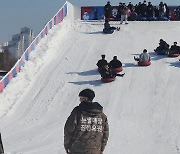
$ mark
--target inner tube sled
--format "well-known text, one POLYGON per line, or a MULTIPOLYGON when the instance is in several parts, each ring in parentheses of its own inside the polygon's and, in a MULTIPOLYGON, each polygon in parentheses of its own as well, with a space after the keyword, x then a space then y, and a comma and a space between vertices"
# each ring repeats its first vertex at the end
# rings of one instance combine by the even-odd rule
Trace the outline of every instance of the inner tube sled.
POLYGON ((111 82, 115 80, 115 78, 101 78, 101 81, 106 83, 111 82))
POLYGON ((141 17, 140 16, 139 21, 147 21, 147 18, 145 17, 141 17))
POLYGON ((113 73, 117 73, 123 71, 123 68, 121 67, 117 67, 119 68, 111 68, 111 70, 113 73))
POLYGON ((111 34, 115 31, 112 29, 105 29, 104 27, 103 32, 103 33, 107 34, 111 34))
POLYGON ((175 53, 173 54, 169 54, 168 57, 178 57, 180 54, 179 53, 175 53))
POLYGON ((156 51, 158 55, 167 55, 167 51, 165 50, 158 50, 156 51))
POLYGON ((147 66, 151 65, 151 61, 147 61, 149 62, 138 62, 138 65, 141 66, 147 66))

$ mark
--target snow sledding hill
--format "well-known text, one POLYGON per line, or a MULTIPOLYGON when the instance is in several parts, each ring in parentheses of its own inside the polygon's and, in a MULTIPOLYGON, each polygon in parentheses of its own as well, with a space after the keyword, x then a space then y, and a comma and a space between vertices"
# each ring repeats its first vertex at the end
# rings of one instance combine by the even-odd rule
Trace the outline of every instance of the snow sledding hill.
MULTIPOLYGON (((63 129, 65 121, 74 107, 79 104, 78 92, 85 88, 91 88, 97 93, 94 101, 98 101, 103 107, 108 118, 110 127, 110 137, 106 148, 103 154, 178 154, 180 146, 180 95, 179 91, 180 83, 180 67, 179 58, 170 58, 163 56, 157 56, 153 51, 158 45, 160 38, 164 39, 171 45, 176 40, 180 45, 180 22, 131 22, 127 25, 121 25, 121 30, 110 35, 106 35, 102 33, 103 25, 103 21, 94 22, 72 21, 66 20, 63 23, 55 27, 48 36, 43 39, 35 50, 30 54, 30 59, 20 73, 11 82, 0 96, 0 129, 6 153, 11 154, 61 154, 65 153, 63 146, 63 129), (96 62, 101 58, 101 54, 105 54, 109 62, 115 54, 122 61, 125 75, 123 78, 117 78, 113 83, 102 83, 96 67, 96 62), (134 60, 133 56, 141 53, 145 47, 150 53, 152 58, 152 64, 147 67, 139 67, 134 60)), ((111 25, 119 26, 119 22, 110 22, 111 25)))

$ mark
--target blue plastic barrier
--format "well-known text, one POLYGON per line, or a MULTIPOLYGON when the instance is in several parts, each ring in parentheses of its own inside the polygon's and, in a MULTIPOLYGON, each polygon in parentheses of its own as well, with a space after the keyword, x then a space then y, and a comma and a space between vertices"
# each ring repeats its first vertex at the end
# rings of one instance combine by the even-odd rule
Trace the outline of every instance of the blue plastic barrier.
POLYGON ((12 71, 13 75, 13 77, 16 77, 17 73, 16 69, 15 67, 12 71))
POLYGON ((4 79, 4 82, 5 88, 9 82, 9 79, 7 75, 4 79))
POLYGON ((146 19, 149 21, 156 21, 157 19, 157 17, 150 17, 146 19))
POLYGON ((170 20, 166 17, 161 17, 156 20, 158 21, 166 21, 170 20))
POLYGON ((145 17, 139 17, 139 21, 147 21, 147 18, 145 17))

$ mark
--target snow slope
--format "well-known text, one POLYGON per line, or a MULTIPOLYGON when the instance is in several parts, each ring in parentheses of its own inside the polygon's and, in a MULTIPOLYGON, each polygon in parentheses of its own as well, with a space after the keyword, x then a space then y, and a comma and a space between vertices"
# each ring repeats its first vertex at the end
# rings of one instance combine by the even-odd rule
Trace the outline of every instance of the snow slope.
MULTIPOLYGON (((106 148, 104 154, 178 154, 180 146, 180 106, 179 101, 180 97, 179 93, 180 81, 180 64, 177 58, 169 58, 162 56, 157 56, 153 51, 157 46, 160 38, 166 40, 170 45, 175 41, 180 42, 180 22, 131 22, 127 25, 122 25, 120 32, 115 32, 111 35, 106 35, 102 33, 103 21, 89 22, 64 20, 66 21, 52 29, 49 35, 42 40, 31 54, 30 59, 20 73, 11 82, 0 96, 0 131, 2 135, 5 150, 7 154, 64 154, 63 141, 63 130, 64 124, 72 109, 79 104, 78 93, 85 88, 92 88, 96 93, 96 97, 94 101, 98 101, 103 107, 109 121, 110 129, 110 137, 106 148), (115 82, 104 84, 100 82, 100 76, 97 71, 96 62, 101 58, 101 54, 106 54, 108 62, 115 54, 122 61, 125 74, 124 78, 117 78, 115 82), (148 50, 152 57, 152 65, 148 67, 138 67, 133 59, 133 56, 141 53, 144 48, 148 50)), ((120 22, 111 22, 112 25, 118 26, 120 22)))

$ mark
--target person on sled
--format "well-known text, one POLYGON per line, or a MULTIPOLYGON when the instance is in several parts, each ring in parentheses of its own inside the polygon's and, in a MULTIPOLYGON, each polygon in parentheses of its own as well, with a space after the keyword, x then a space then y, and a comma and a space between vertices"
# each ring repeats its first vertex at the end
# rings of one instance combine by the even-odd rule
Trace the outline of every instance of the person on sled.
POLYGON ((110 30, 108 31, 112 30, 116 30, 119 31, 120 29, 120 27, 111 27, 109 22, 110 21, 106 19, 104 25, 104 30, 110 30))
POLYGON ((170 47, 169 54, 169 55, 176 54, 180 54, 180 46, 177 45, 177 42, 173 42, 175 43, 170 47))
POLYGON ((109 67, 113 69, 116 68, 122 67, 122 65, 121 61, 118 60, 116 55, 115 57, 114 55, 113 60, 112 59, 109 63, 109 67))
POLYGON ((105 79, 112 78, 116 78, 116 76, 122 77, 126 74, 125 73, 121 74, 115 73, 112 72, 108 65, 105 65, 100 71, 101 77, 105 79))
POLYGON ((160 39, 159 44, 159 45, 154 51, 159 55, 167 55, 169 51, 169 44, 165 43, 167 42, 162 39, 160 39))
POLYGON ((102 68, 109 63, 107 61, 105 58, 105 55, 103 55, 105 54, 101 55, 102 59, 98 60, 97 64, 96 64, 100 70, 102 68))
POLYGON ((147 49, 145 49, 144 48, 143 53, 140 54, 139 58, 136 58, 134 55, 134 60, 140 62, 147 62, 151 61, 151 57, 150 56, 148 52, 147 54, 147 49))

